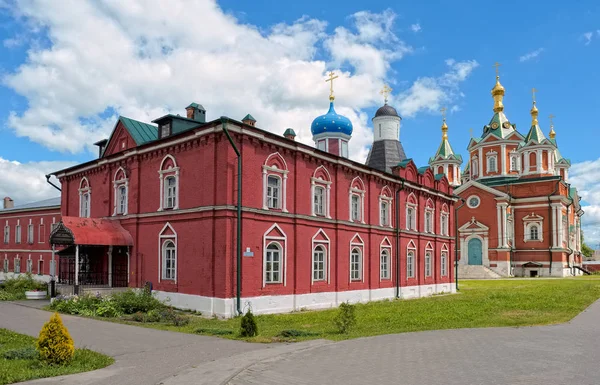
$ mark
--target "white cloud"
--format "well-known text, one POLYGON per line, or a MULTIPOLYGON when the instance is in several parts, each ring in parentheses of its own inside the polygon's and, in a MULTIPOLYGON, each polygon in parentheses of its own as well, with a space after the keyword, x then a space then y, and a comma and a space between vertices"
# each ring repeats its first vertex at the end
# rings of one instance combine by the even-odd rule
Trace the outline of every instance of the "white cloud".
POLYGON ((447 59, 446 64, 448 68, 447 72, 437 78, 429 77, 418 78, 410 88, 397 96, 397 104, 401 115, 405 117, 411 117, 422 111, 433 113, 437 113, 443 104, 448 103, 457 98, 462 97, 459 91, 459 86, 471 73, 479 65, 475 60, 458 62, 453 59, 447 59))
POLYGON ((416 33, 421 31, 422 28, 421 27, 419 23, 415 23, 417 24, 412 24, 410 27, 412 31, 416 33))
MULTIPOLYGON (((15 202, 15 206, 52 197, 60 196, 60 193, 46 182, 45 174, 74 165, 76 163, 70 162, 39 162, 21 163, 0 158, 0 197, 10 196, 15 202)), ((55 184, 60 184, 54 177, 52 180, 55 184)))
POLYGON ((583 34, 582 33, 582 37, 585 41, 585 45, 589 45, 591 43, 593 35, 593 32, 587 32, 583 34))
POLYGON ((537 58, 544 50, 544 48, 539 48, 526 54, 522 56, 520 56, 519 61, 522 62, 529 61, 529 60, 537 58))
POLYGON ((579 193, 585 203, 582 207, 585 212, 582 218, 582 228, 584 232, 586 243, 593 248, 597 248, 600 241, 600 158, 592 161, 586 161, 573 164, 569 173, 569 182, 573 187, 577 187, 579 193))
MULTIPOLYGON (((394 33, 395 14, 390 9, 381 13, 359 12, 350 16, 351 27, 335 27, 332 33, 326 34, 326 22, 305 16, 291 24, 280 23, 265 31, 241 22, 221 10, 215 1, 155 0, 83 0, 72 3, 69 7, 56 7, 52 0, 22 0, 14 3, 14 12, 33 29, 46 33, 50 46, 30 44, 27 61, 3 79, 5 84, 27 99, 29 107, 22 113, 12 112, 6 123, 19 136, 23 136, 54 150, 73 153, 91 149, 91 143, 108 136, 118 114, 147 122, 168 112, 184 113, 183 108, 192 101, 204 104, 209 120, 224 115, 239 119, 249 112, 258 120, 258 127, 280 134, 289 126, 295 129, 301 142, 311 144, 310 123, 317 116, 328 111, 328 84, 324 81, 326 72, 334 70, 340 78, 335 82, 336 110, 350 118, 355 126, 349 152, 354 160, 363 161, 373 140, 368 118, 362 109, 381 104, 379 91, 386 80, 391 64, 413 51, 412 47, 394 33)), ((428 102, 438 103, 458 96, 457 88, 475 66, 475 62, 451 63, 447 74, 437 77, 418 79, 410 89, 397 98, 411 116, 427 107, 428 102)))

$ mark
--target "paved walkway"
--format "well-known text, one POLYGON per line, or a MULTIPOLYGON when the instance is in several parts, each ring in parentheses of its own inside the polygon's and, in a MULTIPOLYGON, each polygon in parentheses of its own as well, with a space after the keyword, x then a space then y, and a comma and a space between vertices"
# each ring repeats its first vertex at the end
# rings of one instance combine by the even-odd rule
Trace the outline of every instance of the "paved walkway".
MULTIPOLYGON (((329 384, 399 384, 414 385, 492 384, 599 385, 598 357, 600 353, 600 336, 597 331, 600 320, 600 300, 568 324, 540 327, 446 330, 382 336, 352 340, 336 343, 320 340, 302 343, 262 345, 163 331, 68 316, 62 317, 78 345, 108 354, 116 358, 116 363, 108 368, 83 374, 31 381, 30 384, 122 384, 126 385, 143 384, 179 385, 188 384, 234 385, 249 384, 329 384)), ((35 336, 50 314, 43 311, 0 301, 0 326, 35 336)))

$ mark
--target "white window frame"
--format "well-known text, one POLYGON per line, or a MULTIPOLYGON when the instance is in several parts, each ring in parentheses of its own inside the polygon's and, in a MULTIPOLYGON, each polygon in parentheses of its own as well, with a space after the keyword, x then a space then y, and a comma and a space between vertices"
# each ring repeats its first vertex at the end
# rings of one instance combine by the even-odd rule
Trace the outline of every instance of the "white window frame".
POLYGON ((524 242, 543 242, 543 236, 544 230, 543 232, 544 227, 543 226, 544 218, 534 213, 531 213, 523 218, 524 230, 523 238, 524 236, 524 242), (537 226, 538 234, 538 239, 531 239, 531 226, 537 226))
POLYGON ((262 269, 262 286, 263 288, 269 285, 277 283, 283 283, 283 286, 286 286, 287 280, 287 236, 277 223, 274 223, 263 235, 262 254, 263 252, 262 269), (278 243, 281 247, 280 276, 279 274, 280 280, 277 282, 267 282, 266 278, 267 260, 267 248, 269 244, 274 243, 272 242, 278 243), (274 232, 279 233, 275 235, 269 235, 274 232))
POLYGON ((430 277, 432 276, 433 258, 433 250, 431 249, 426 249, 425 252, 425 260, 424 273, 425 277, 430 277))
POLYGON ((380 280, 387 280, 391 279, 390 269, 391 255, 391 251, 390 253, 391 248, 385 247, 387 248, 381 248, 380 253, 380 280))
POLYGON ((322 244, 318 244, 313 248, 312 263, 312 281, 314 282, 327 280, 327 248, 322 244), (317 259, 318 255, 321 258, 317 259))
POLYGON ((479 168, 479 161, 477 156, 473 156, 472 160, 471 161, 471 173, 473 177, 474 177, 478 176, 479 168))
POLYGON ((319 166, 315 171, 311 179, 311 216, 323 216, 327 218, 331 218, 330 212, 331 190, 331 186, 332 184, 330 174, 324 166, 319 166), (315 207, 316 193, 317 189, 320 189, 323 188, 324 194, 323 196, 322 207, 323 208, 322 213, 318 213, 315 207), (316 175, 321 174, 320 177, 316 175), (319 171, 322 170, 323 174, 319 171))
POLYGON ((162 211, 166 209, 173 210, 178 210, 180 204, 179 199, 180 187, 179 189, 180 182, 179 184, 180 169, 177 165, 175 158, 169 154, 164 157, 158 170, 160 187, 160 194, 159 207, 158 211, 162 211), (172 175, 175 179, 175 195, 174 199, 175 201, 173 207, 171 208, 166 207, 167 198, 166 195, 166 191, 167 187, 165 182, 166 178, 171 177, 172 175), (168 165, 171 167, 165 168, 166 161, 171 160, 172 165, 168 165))
POLYGON ((162 275, 161 279, 164 281, 176 281, 177 273, 177 246, 173 239, 165 239, 162 244, 161 252, 162 254, 162 275), (170 266, 167 265, 170 259, 170 266))
POLYGON ((88 179, 85 177, 83 177, 80 182, 79 193, 79 216, 83 218, 89 218, 91 211, 91 186, 88 179), (87 187, 81 187, 84 186, 84 181, 86 186, 87 187))
POLYGON ((341 141, 341 145, 340 152, 342 157, 347 158, 349 157, 348 146, 348 141, 342 140, 341 141))
POLYGON ((282 209, 282 178, 278 175, 272 174, 267 175, 266 200, 266 205, 267 209, 271 210, 275 209, 276 210, 282 209), (276 181, 275 186, 272 186, 271 181, 276 181))
POLYGON ((416 253, 416 249, 408 247, 407 251, 406 268, 406 272, 407 278, 415 278, 416 253))
POLYGON ((365 223, 364 217, 364 210, 365 194, 364 183, 360 177, 355 177, 350 184, 348 199, 349 207, 349 222, 356 222, 365 223), (353 206, 353 195, 358 196, 358 208, 357 212, 354 211, 353 206), (354 219, 357 217, 353 214, 358 214, 358 219, 354 219), (355 187, 357 185, 360 187, 355 187))
POLYGON ((351 212, 351 221, 356 222, 360 221, 361 219, 361 200, 360 195, 356 193, 352 193, 350 196, 351 212))
POLYGON ((498 165, 498 159, 497 152, 492 150, 486 153, 486 165, 487 165, 486 169, 487 173, 497 173, 499 168, 498 165), (494 167, 490 167, 492 166, 492 160, 494 163, 494 167))
POLYGON ((417 231, 417 222, 418 204, 410 202, 410 197, 413 196, 414 200, 418 201, 412 192, 406 199, 406 212, 405 214, 406 226, 405 226, 407 230, 417 231), (410 211, 412 208, 412 214, 410 211))
POLYGON ((282 283, 283 269, 282 270, 283 260, 283 248, 281 244, 276 241, 270 241, 265 249, 264 260, 264 282, 267 284, 277 284, 282 283), (273 266, 274 262, 275 264, 274 255, 275 250, 276 251, 279 259, 275 262, 279 265, 276 270, 273 266), (278 279, 273 279, 273 276, 276 272, 278 279), (269 261, 269 254, 271 257, 271 261, 269 261), (269 269, 269 262, 271 265, 271 269, 269 269))
POLYGON ((425 207, 424 214, 424 232, 433 234, 434 232, 434 220, 435 206, 433 202, 429 199, 428 200, 425 207))
POLYGON ((20 220, 18 220, 15 229, 15 243, 17 244, 21 244, 22 237, 21 236, 21 229, 20 220))
MULTIPOLYGON (((287 207, 287 183, 289 171, 285 159, 278 153, 274 153, 269 155, 262 166, 263 184, 263 210, 280 210, 283 212, 288 212, 287 207), (268 190, 268 177, 273 176, 280 178, 279 191, 279 198, 278 207, 272 209, 269 205, 268 190), (276 164, 273 164, 275 158, 280 160, 282 168, 278 168, 276 164)), ((312 193, 311 198, 312 200, 312 193)))
POLYGON ((169 175, 164 177, 164 195, 163 193, 164 200, 163 205, 163 209, 175 209, 178 205, 178 188, 177 177, 174 175, 169 175), (171 181, 174 183, 171 186, 171 181))
POLYGON ((379 197, 379 218, 380 226, 385 227, 392 227, 392 203, 393 199, 391 197, 391 192, 387 186, 382 189, 381 195, 379 197), (390 196, 387 195, 386 192, 390 192, 390 196))
POLYGON ((113 215, 128 215, 128 206, 129 180, 125 171, 121 166, 115 173, 113 181, 114 199, 114 206, 113 215), (118 178, 121 172, 123 177, 119 179, 118 178), (122 191, 124 188, 124 194, 122 191))
POLYGON ((178 276, 178 237, 177 233, 168 221, 163 227, 159 233, 158 240, 158 262, 159 266, 158 273, 158 282, 165 281, 172 282, 176 283, 178 276), (167 241, 171 241, 175 247, 175 251, 174 278, 165 278, 166 265, 164 257, 165 247, 167 241))
POLYGON ((29 255, 29 259, 28 257, 26 264, 26 269, 27 273, 32 274, 33 272, 33 261, 31 259, 31 255, 29 255))
POLYGON ((513 152, 511 152, 510 155, 510 171, 520 171, 520 167, 519 162, 520 158, 518 154, 513 152))
POLYGON ((14 274, 20 274, 21 270, 21 261, 19 256, 18 256, 14 258, 14 262, 13 269, 14 274))
POLYGON ((350 282, 358 282, 360 281, 364 282, 364 253, 365 251, 364 242, 357 232, 352 238, 350 242, 349 265, 349 276, 350 282), (358 256, 359 260, 357 262, 353 262, 353 258, 355 258, 355 253, 358 249, 358 256))
POLYGON ((444 236, 448 236, 449 234, 449 212, 444 210, 446 209, 442 207, 442 210, 440 214, 440 234, 444 236))
POLYGON ((8 223, 8 221, 6 221, 6 224, 4 228, 4 243, 7 244, 10 242, 10 227, 8 223))
POLYGON ((30 223, 28 224, 27 233, 27 243, 29 244, 33 244, 34 242, 34 226, 31 219, 30 218, 30 223))
POLYGON ((37 274, 39 275, 43 275, 43 265, 44 263, 43 258, 41 255, 40 258, 37 262, 37 274))
MULTIPOLYGON (((313 250, 313 254, 317 246, 321 246, 325 251, 326 255, 325 266, 325 280, 330 284, 330 261, 331 257, 330 250, 330 239, 327 235, 323 229, 319 229, 313 236, 311 240, 311 250, 313 250)), ((315 282, 314 275, 314 261, 311 257, 311 284, 315 282)))
POLYGON ((448 256, 449 254, 447 248, 445 250, 445 244, 442 248, 440 260, 440 265, 441 267, 440 274, 443 278, 444 277, 448 276, 448 261, 449 263, 448 256))
POLYGON ((320 216, 326 216, 326 188, 320 185, 316 185, 313 189, 313 215, 320 216))

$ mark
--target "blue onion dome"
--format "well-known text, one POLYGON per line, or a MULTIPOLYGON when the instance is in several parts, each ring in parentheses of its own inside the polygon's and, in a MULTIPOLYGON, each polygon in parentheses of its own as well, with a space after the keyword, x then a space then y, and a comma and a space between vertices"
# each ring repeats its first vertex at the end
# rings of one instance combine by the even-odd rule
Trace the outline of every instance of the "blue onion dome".
POLYGON ((311 131, 313 135, 316 135, 324 133, 343 133, 347 135, 352 135, 353 129, 351 121, 345 116, 337 114, 335 110, 333 101, 331 101, 329 110, 326 115, 322 115, 314 119, 311 125, 311 131))

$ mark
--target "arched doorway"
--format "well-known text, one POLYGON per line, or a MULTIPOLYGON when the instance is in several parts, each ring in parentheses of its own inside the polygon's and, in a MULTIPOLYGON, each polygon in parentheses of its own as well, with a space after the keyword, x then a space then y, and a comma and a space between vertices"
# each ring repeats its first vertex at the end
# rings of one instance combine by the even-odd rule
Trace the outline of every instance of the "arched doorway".
POLYGON ((482 265, 482 244, 481 240, 477 238, 474 238, 468 241, 468 265, 482 265))

